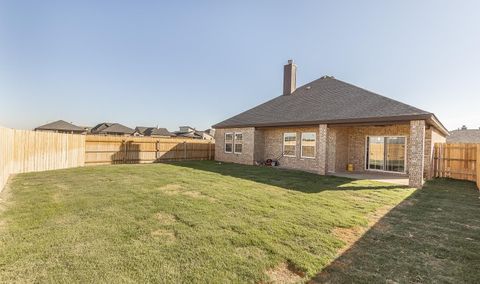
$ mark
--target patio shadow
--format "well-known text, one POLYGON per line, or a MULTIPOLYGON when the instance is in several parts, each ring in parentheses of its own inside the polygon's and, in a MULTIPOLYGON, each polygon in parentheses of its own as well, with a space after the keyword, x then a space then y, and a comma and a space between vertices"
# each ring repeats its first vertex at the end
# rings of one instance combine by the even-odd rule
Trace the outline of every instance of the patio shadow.
POLYGON ((317 174, 302 171, 278 168, 243 165, 227 163, 220 163, 212 161, 206 161, 200 162, 196 161, 183 161, 181 162, 170 162, 172 165, 191 168, 197 170, 208 171, 223 175, 252 181, 275 186, 281 187, 287 190, 292 190, 307 193, 316 193, 327 190, 354 190, 399 188, 409 188, 406 186, 373 181, 366 186, 364 181, 361 183, 356 180, 344 177, 330 176, 321 176, 317 174))
POLYGON ((480 283, 480 257, 480 204, 479 193, 472 182, 437 179, 426 183, 424 188, 416 191, 384 216, 347 250, 309 282, 313 283, 449 283, 480 283))

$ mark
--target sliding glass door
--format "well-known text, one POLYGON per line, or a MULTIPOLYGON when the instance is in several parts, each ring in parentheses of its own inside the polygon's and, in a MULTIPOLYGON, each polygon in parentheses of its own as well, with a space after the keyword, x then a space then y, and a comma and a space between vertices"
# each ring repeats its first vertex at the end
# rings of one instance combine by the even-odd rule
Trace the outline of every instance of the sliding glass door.
POLYGON ((376 136, 367 136, 366 159, 367 157, 366 165, 366 169, 395 172, 405 172, 405 157, 406 147, 405 143, 406 141, 405 137, 376 136))

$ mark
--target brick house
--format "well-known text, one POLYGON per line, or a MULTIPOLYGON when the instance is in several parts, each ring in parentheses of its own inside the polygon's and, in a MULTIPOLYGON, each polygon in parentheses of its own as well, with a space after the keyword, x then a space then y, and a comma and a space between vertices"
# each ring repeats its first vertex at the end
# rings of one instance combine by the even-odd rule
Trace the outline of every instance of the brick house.
POLYGON ((280 167, 303 170, 317 173, 321 175, 346 171, 348 164, 352 165, 355 172, 375 171, 408 174, 410 186, 420 188, 423 184, 424 178, 429 178, 431 174, 433 145, 437 142, 445 142, 448 132, 434 114, 374 93, 328 76, 322 77, 296 89, 296 65, 290 60, 284 67, 284 90, 282 95, 215 125, 215 157, 218 161, 238 163, 251 165, 269 159, 278 160, 280 167))

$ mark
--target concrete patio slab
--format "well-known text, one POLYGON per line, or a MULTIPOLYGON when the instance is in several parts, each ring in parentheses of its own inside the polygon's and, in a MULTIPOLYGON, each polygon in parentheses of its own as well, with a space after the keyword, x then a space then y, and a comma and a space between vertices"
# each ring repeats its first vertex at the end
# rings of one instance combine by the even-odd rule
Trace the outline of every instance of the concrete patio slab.
POLYGON ((355 179, 364 180, 370 180, 389 183, 408 186, 409 182, 409 178, 407 174, 386 173, 382 172, 337 172, 335 173, 329 173, 330 175, 355 179))

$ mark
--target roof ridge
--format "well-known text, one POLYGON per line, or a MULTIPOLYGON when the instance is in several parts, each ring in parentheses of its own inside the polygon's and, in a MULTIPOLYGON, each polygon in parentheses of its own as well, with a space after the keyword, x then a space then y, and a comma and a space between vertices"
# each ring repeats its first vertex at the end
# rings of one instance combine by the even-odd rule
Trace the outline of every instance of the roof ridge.
POLYGON ((307 123, 339 123, 354 122, 369 119, 373 121, 379 121, 383 119, 390 121, 421 119, 430 119, 438 121, 433 113, 421 109, 400 101, 379 94, 332 77, 323 77, 304 84, 296 89, 292 94, 276 96, 262 103, 212 126, 214 128, 241 127, 248 127, 276 125, 299 125, 307 123))
POLYGON ((411 105, 389 97, 385 96, 364 88, 344 81, 337 78, 333 76, 329 76, 325 75, 308 83, 303 85, 298 88, 297 89, 297 90, 303 87, 308 87, 308 85, 321 80, 334 80, 343 84, 360 89, 371 94, 396 103, 400 103, 406 106, 417 109, 426 114, 433 114, 432 112, 426 111, 424 110, 411 105))

